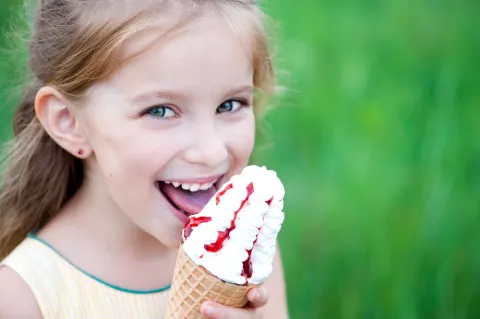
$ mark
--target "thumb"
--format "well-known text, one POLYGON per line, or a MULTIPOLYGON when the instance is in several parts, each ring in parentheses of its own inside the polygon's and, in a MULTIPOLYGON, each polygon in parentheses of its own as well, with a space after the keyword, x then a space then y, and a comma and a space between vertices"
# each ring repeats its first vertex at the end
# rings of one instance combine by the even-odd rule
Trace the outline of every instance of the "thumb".
POLYGON ((252 317, 251 310, 238 308, 229 307, 213 302, 208 301, 202 304, 201 308, 201 312, 204 317, 211 319, 247 319, 252 317))

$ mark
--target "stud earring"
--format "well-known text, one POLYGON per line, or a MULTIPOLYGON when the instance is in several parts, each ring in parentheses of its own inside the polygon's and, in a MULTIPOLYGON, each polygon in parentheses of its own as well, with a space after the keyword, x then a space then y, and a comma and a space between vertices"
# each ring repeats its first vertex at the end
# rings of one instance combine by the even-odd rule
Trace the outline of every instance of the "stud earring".
POLYGON ((84 155, 84 150, 83 149, 79 149, 77 153, 77 154, 81 156, 84 155))

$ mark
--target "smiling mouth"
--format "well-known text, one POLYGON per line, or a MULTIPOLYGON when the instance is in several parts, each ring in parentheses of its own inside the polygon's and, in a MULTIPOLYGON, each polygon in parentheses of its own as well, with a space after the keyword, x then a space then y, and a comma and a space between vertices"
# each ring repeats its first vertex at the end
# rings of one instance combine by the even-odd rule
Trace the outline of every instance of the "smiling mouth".
POLYGON ((157 182, 159 190, 165 198, 173 207, 187 216, 198 214, 205 206, 208 202, 216 193, 218 188, 220 178, 210 183, 199 184, 189 183, 191 184, 165 181, 159 181, 157 182))

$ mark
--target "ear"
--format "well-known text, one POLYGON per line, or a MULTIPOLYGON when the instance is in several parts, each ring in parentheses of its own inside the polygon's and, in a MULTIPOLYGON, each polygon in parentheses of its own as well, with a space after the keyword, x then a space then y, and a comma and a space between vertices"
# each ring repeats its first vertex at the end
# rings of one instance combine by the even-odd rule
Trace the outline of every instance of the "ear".
POLYGON ((92 153, 92 149, 81 127, 77 117, 75 116, 74 107, 63 94, 56 89, 50 86, 45 86, 40 89, 37 94, 35 100, 35 112, 37 117, 49 136, 59 145, 74 156, 81 158, 86 158, 92 153))

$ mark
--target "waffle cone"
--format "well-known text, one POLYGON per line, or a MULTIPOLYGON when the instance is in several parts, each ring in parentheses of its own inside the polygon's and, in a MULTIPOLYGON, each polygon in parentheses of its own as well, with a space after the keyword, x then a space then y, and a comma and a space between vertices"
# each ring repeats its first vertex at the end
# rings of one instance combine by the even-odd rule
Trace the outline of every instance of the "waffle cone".
POLYGON ((178 254, 165 319, 197 319, 202 318, 200 308, 203 302, 209 300, 231 307, 242 308, 247 302, 247 294, 249 290, 258 285, 252 285, 244 286, 225 282, 219 279, 210 273, 204 268, 195 264, 185 253, 182 244, 178 254))

